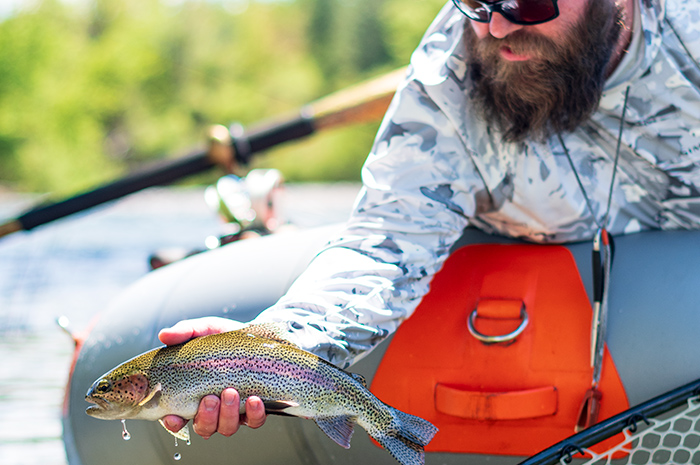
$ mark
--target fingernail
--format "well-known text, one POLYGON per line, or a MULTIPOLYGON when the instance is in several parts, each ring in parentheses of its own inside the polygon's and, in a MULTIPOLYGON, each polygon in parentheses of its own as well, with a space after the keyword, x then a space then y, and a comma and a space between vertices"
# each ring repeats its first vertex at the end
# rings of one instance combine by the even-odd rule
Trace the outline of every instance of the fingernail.
POLYGON ((228 391, 224 391, 222 394, 222 399, 225 405, 229 406, 234 404, 234 401, 236 396, 232 393, 228 391))
POLYGON ((168 418, 163 420, 164 423, 169 430, 173 430, 173 431, 177 429, 178 425, 177 425, 170 419, 168 418))
POLYGON ((213 399, 207 398, 205 398, 204 401, 205 410, 211 412, 217 409, 217 401, 213 399))

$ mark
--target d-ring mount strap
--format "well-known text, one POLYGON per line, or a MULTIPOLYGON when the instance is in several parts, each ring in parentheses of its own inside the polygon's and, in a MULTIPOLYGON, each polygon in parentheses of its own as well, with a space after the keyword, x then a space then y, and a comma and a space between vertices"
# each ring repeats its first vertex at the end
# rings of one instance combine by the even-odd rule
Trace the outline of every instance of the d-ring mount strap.
POLYGON ((523 332, 529 323, 529 319, 524 302, 520 300, 488 299, 481 299, 467 320, 467 327, 472 336, 478 340, 486 344, 492 344, 509 342, 513 340, 523 332), (491 335, 484 334, 476 329, 476 322, 479 317, 487 319, 499 319, 503 320, 514 319, 520 319, 521 321, 518 327, 510 333, 491 335))

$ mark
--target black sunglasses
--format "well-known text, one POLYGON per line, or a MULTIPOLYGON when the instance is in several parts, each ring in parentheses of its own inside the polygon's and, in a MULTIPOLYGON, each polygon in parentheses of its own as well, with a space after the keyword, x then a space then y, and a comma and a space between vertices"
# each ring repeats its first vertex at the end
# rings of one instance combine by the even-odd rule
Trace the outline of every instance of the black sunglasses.
POLYGON ((471 20, 479 22, 488 23, 491 19, 492 13, 499 13, 512 23, 520 25, 531 25, 540 24, 551 20, 555 18, 559 15, 557 0, 501 0, 490 2, 479 0, 453 0, 454 5, 471 20))

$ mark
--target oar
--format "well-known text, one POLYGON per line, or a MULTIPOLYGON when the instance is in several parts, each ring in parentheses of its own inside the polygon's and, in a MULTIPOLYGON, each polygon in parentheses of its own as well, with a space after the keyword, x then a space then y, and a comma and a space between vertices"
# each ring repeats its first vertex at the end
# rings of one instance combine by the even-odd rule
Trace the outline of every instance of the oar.
POLYGON ((209 146, 207 150, 196 152, 182 158, 166 162, 152 168, 137 172, 105 185, 58 202, 35 207, 16 218, 0 225, 0 237, 19 231, 32 229, 55 220, 74 214, 152 186, 165 185, 185 177, 205 171, 215 166, 231 167, 235 163, 246 164, 254 154, 281 143, 305 137, 319 131, 361 122, 375 121, 381 118, 387 108, 397 86, 405 72, 404 68, 337 92, 304 106, 295 116, 278 122, 259 125, 244 133, 221 126, 213 126, 209 132, 209 146))

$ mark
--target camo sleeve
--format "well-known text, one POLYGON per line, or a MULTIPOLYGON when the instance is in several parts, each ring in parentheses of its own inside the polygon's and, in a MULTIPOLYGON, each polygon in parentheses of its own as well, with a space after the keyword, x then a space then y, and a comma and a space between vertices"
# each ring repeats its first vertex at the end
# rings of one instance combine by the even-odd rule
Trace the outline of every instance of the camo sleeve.
POLYGON ((255 320, 290 322, 290 336, 296 343, 339 366, 347 367, 389 335, 413 312, 462 231, 469 224, 491 233, 538 242, 564 242, 590 239, 597 229, 596 222, 609 213, 609 231, 619 235, 650 229, 700 228, 700 187, 697 168, 700 164, 698 47, 700 43, 697 0, 645 0, 638 3, 636 46, 623 58, 590 121, 565 136, 565 147, 556 136, 542 142, 504 143, 487 123, 472 113, 467 97, 463 35, 465 18, 448 1, 412 57, 410 71, 390 107, 363 170, 363 188, 346 228, 321 252, 281 300, 255 320), (619 163, 614 159, 619 146, 619 163))
POLYGON ((363 169, 363 188, 356 202, 354 211, 344 230, 321 252, 281 300, 257 318, 255 322, 290 321, 291 338, 302 347, 342 367, 348 366, 390 334, 411 314, 428 289, 431 278, 443 263, 452 245, 460 236, 474 210, 473 190, 481 183, 451 123, 425 93, 422 85, 409 77, 394 99, 363 169), (475 175, 464 176, 465 171, 475 175))

